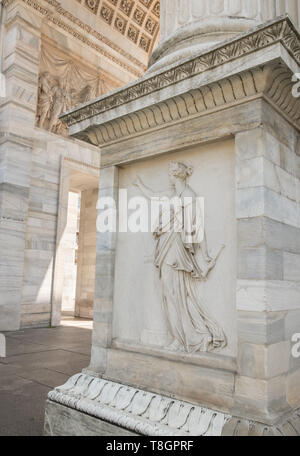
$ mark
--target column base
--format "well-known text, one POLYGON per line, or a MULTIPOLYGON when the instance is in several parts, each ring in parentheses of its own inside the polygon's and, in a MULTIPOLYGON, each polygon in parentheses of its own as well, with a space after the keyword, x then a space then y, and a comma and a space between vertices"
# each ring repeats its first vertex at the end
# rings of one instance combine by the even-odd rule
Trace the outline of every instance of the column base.
POLYGON ((281 419, 278 423, 272 426, 246 419, 236 417, 199 406, 128 386, 119 384, 103 379, 84 374, 77 374, 69 379, 66 384, 51 391, 48 396, 45 415, 45 435, 52 436, 111 436, 180 436, 184 437, 201 436, 300 436, 300 409, 281 419))
POLYGON ((258 22, 252 19, 225 17, 211 17, 188 24, 179 28, 170 36, 158 45, 154 51, 150 59, 149 64, 148 74, 165 68, 171 65, 177 64, 203 52, 221 43, 231 39, 253 28, 258 26, 258 22))

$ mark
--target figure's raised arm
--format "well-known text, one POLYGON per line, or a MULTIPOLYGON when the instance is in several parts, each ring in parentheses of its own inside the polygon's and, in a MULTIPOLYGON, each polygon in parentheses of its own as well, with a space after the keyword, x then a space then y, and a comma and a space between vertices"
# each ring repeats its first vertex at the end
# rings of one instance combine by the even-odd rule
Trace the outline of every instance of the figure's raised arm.
POLYGON ((138 187, 145 197, 149 199, 160 197, 170 197, 172 196, 172 192, 170 188, 166 189, 167 190, 158 191, 151 189, 144 184, 141 179, 138 175, 136 179, 133 183, 136 187, 138 187))

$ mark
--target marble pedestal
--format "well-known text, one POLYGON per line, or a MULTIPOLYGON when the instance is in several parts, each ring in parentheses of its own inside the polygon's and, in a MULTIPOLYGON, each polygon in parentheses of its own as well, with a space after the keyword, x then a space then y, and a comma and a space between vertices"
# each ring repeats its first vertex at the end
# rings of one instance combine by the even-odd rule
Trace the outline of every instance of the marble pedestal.
MULTIPOLYGON (((293 74, 300 73, 300 37, 288 18, 284 17, 267 23, 233 39, 167 68, 152 72, 133 84, 66 114, 63 119, 69 126, 71 135, 102 147, 99 198, 110 196, 118 200, 118 189, 127 189, 130 198, 139 196, 143 185, 135 186, 136 177, 141 177, 147 188, 164 189, 168 181, 168 172, 184 180, 186 186, 205 198, 205 225, 208 257, 216 260, 205 280, 200 281, 201 318, 195 324, 205 323, 206 335, 195 351, 189 350, 192 330, 183 332, 186 338, 177 351, 165 347, 172 342, 162 304, 168 305, 170 281, 159 276, 153 258, 155 243, 150 233, 98 233, 97 246, 94 328, 91 364, 85 372, 74 377, 64 386, 50 393, 46 411, 46 433, 54 435, 71 433, 145 435, 299 435, 300 363, 292 348, 292 337, 300 331, 300 103, 293 74)), ((182 286, 188 287, 185 276, 182 286)))
POLYGON ((300 435, 300 408, 289 416, 282 419, 272 426, 218 412, 212 410, 134 388, 83 374, 78 374, 71 378, 64 386, 57 388, 49 394, 49 398, 46 405, 45 426, 45 434, 51 436, 73 435, 124 436, 136 436, 140 435, 153 436, 187 437, 196 436, 281 436, 285 435, 292 436, 300 435))

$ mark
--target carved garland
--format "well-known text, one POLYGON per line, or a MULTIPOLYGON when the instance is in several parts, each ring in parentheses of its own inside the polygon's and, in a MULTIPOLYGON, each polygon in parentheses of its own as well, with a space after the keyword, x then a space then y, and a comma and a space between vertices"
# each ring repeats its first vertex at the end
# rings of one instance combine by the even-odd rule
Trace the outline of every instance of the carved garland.
POLYGON ((133 84, 110 95, 102 98, 79 109, 68 113, 61 118, 69 126, 90 118, 103 112, 112 109, 169 86, 183 80, 219 66, 242 56, 248 55, 253 52, 279 42, 283 44, 287 50, 300 65, 300 38, 298 33, 289 19, 285 17, 270 24, 266 25, 251 33, 235 39, 228 44, 206 53, 189 61, 174 67, 166 71, 147 78, 136 84, 133 84))

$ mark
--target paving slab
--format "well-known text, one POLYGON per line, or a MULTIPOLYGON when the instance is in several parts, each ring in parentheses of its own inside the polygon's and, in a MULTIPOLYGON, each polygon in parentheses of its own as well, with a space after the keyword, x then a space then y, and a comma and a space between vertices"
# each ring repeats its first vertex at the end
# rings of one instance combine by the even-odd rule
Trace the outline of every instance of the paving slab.
POLYGON ((12 337, 8 337, 6 338, 7 344, 7 359, 11 356, 19 355, 38 352, 44 351, 48 349, 48 347, 47 346, 35 343, 31 343, 25 342, 12 337))
POLYGON ((0 436, 38 436, 43 435, 45 405, 48 392, 57 386, 64 384, 68 378, 88 366, 90 359, 92 321, 87 320, 67 318, 62 321, 62 326, 58 328, 27 329, 16 332, 6 332, 7 352, 7 358, 0 358, 0 436))
POLYGON ((9 377, 1 378, 0 395, 0 436, 38 436, 43 434, 44 411, 47 395, 51 388, 44 386, 32 381, 13 376, 9 377))
POLYGON ((28 370, 24 369, 18 371, 17 374, 20 378, 31 380, 38 383, 51 388, 52 389, 56 387, 64 384, 68 380, 70 376, 65 374, 48 369, 42 369, 28 370))
POLYGON ((10 364, 10 363, 26 367, 26 369, 38 369, 43 368, 53 370, 67 375, 71 375, 75 372, 80 372, 81 370, 89 365, 90 357, 88 356, 64 350, 54 350, 56 349, 34 353, 12 356, 4 359, 5 363, 10 364))

